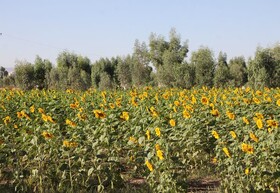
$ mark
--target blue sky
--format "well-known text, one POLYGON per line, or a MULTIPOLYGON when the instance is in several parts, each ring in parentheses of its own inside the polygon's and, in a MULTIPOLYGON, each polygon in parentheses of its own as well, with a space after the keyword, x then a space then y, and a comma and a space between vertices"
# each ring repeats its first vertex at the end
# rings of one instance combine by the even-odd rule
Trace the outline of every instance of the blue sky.
POLYGON ((0 11, 0 51, 0 65, 9 68, 15 66, 15 60, 26 60, 33 63, 36 55, 49 59, 55 63, 56 58, 61 51, 66 50, 89 57, 93 62, 101 57, 123 56, 129 54, 133 51, 133 45, 136 38, 147 43, 152 32, 168 37, 170 29, 174 27, 181 36, 182 41, 188 40, 190 52, 197 50, 201 46, 207 46, 214 51, 216 57, 220 51, 226 52, 229 58, 242 55, 246 58, 253 56, 257 46, 268 47, 280 41, 280 1, 276 0, 183 0, 103 0, 23 0, 0 0, 0 11))

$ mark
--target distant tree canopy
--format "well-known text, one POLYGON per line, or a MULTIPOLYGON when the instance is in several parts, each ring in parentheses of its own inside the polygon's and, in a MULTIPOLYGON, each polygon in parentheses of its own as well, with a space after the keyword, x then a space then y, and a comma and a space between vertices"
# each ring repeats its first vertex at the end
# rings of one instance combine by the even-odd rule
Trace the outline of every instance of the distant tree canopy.
POLYGON ((8 72, 5 68, 1 66, 0 69, 0 79, 3 79, 8 76, 8 72))
POLYGON ((229 61, 229 69, 231 80, 231 84, 236 87, 239 87, 246 84, 248 80, 248 72, 246 64, 245 59, 244 57, 235 57, 229 61))
POLYGON ((181 43, 180 36, 176 33, 175 29, 171 29, 169 36, 169 41, 165 41, 164 37, 153 34, 150 37, 150 56, 152 64, 156 69, 157 73, 156 74, 157 82, 159 86, 163 86, 174 87, 181 86, 183 79, 178 75, 179 71, 183 69, 186 64, 184 61, 186 58, 188 51, 188 46, 187 41, 181 43))
POLYGON ((9 86, 15 86, 15 83, 14 76, 12 75, 9 76, 9 74, 7 70, 2 66, 0 66, 0 87, 9 86))
POLYGON ((132 53, 126 56, 118 56, 110 58, 104 58, 91 62, 89 58, 66 51, 60 52, 54 66, 49 60, 36 56, 34 63, 23 61, 17 61, 14 72, 10 75, 4 67, 0 66, 0 87, 7 86, 14 86, 26 90, 35 88, 40 89, 68 89, 85 90, 91 87, 102 90, 119 88, 128 89, 134 87, 141 87, 149 85, 163 87, 173 87, 190 88, 194 86, 200 87, 204 86, 211 87, 226 87, 230 86, 239 87, 246 85, 256 88, 267 87, 280 87, 280 43, 268 48, 257 48, 254 56, 247 61, 243 56, 234 57, 228 60, 226 53, 220 51, 216 60, 212 50, 207 47, 201 47, 197 50, 192 52, 189 58, 187 57, 189 52, 188 41, 181 41, 180 36, 173 27, 169 34, 168 40, 163 36, 152 33, 147 44, 136 39, 134 45, 132 53))
POLYGON ((218 61, 216 67, 214 71, 214 76, 213 83, 215 87, 223 87, 229 85, 230 79, 231 79, 230 75, 230 71, 227 62, 227 55, 224 53, 220 52, 218 57, 218 61))
POLYGON ((280 77, 280 65, 278 55, 279 57, 279 52, 278 52, 280 49, 278 44, 277 46, 276 46, 272 48, 257 48, 257 50, 253 59, 249 59, 248 72, 248 81, 251 86, 256 87, 264 87, 262 86, 271 87, 279 87, 280 85, 280 81, 279 83, 280 77))

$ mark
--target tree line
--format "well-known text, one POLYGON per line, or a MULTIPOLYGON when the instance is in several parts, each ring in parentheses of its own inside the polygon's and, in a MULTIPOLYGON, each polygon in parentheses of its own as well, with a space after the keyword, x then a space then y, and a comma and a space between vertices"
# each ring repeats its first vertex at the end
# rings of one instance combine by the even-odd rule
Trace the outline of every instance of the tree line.
POLYGON ((128 89, 132 87, 150 86, 190 88, 195 86, 220 87, 233 87, 250 86, 255 88, 266 87, 280 87, 280 44, 265 48, 257 47, 254 57, 247 60, 242 56, 238 56, 228 60, 226 53, 222 52, 219 53, 216 60, 213 51, 207 47, 201 47, 197 50, 191 53, 188 58, 189 49, 187 41, 182 42, 180 36, 175 29, 171 29, 168 40, 163 36, 151 33, 148 44, 145 42, 135 41, 132 54, 125 56, 120 56, 109 58, 102 58, 92 63, 89 58, 66 51, 61 52, 58 56, 55 65, 48 60, 37 56, 34 63, 23 61, 17 61, 13 72, 10 76, 4 67, 0 67, 0 86, 18 87, 25 90, 36 88, 41 89, 68 89, 85 90, 92 87, 100 90, 121 88, 128 89))

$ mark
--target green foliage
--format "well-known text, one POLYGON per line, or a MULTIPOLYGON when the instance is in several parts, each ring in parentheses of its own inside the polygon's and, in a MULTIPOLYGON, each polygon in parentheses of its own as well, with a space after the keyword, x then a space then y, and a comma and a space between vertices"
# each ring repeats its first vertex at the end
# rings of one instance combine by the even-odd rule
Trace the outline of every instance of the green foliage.
POLYGON ((90 77, 91 71, 90 60, 86 57, 79 56, 73 53, 70 53, 66 51, 65 51, 61 53, 60 53, 57 59, 57 63, 58 65, 57 67, 50 70, 49 66, 45 65, 45 69, 47 70, 46 76, 46 81, 48 85, 49 88, 56 89, 62 89, 64 90, 69 88, 77 90, 84 90, 88 89, 91 85, 90 77))
POLYGON ((38 56, 37 55, 34 63, 34 83, 36 87, 40 89, 45 88, 46 88, 46 87, 45 83, 46 84, 45 80, 47 71, 46 70, 45 62, 38 56))
POLYGON ((0 86, 2 85, 4 87, 14 87, 16 86, 15 81, 15 75, 14 73, 12 74, 8 75, 10 76, 5 77, 2 79, 0 79, 0 86))
POLYGON ((271 53, 273 57, 274 61, 274 76, 272 80, 271 81, 273 87, 280 87, 280 45, 279 43, 277 44, 271 48, 271 53))
POLYGON ((215 63, 213 55, 213 53, 209 48, 205 47, 201 47, 201 48, 197 50, 198 51, 192 53, 191 58, 191 63, 194 67, 195 65, 195 81, 197 86, 205 86, 212 87, 213 85, 214 72, 215 68, 215 63))
POLYGON ((101 72, 100 77, 99 87, 97 87, 101 90, 113 89, 115 87, 112 80, 111 81, 111 76, 105 72, 101 72))
POLYGON ((279 191, 279 168, 280 170, 279 160, 279 130, 278 126, 279 122, 279 117, 277 111, 279 110, 280 100, 271 96, 279 89, 250 90, 249 88, 243 89, 236 89, 229 93, 223 90, 225 96, 223 98, 227 103, 231 101, 236 104, 236 100, 239 100, 238 105, 232 105, 227 111, 224 116, 220 116, 216 118, 216 122, 212 130, 213 139, 216 138, 215 146, 215 156, 217 167, 222 179, 221 187, 223 192, 275 192, 279 191), (227 126, 223 127, 223 122, 227 122, 227 126), (213 131, 217 131, 217 135, 213 134, 213 131), (235 116, 229 116, 231 112, 235 116), (262 97, 268 95, 272 97, 262 97), (249 101, 250 97, 254 100, 249 101), (225 147, 228 151, 226 154, 225 147), (238 186, 235 185, 238 181, 238 186))
MULTIPOLYGON (((67 80, 69 81, 67 81, 68 87, 66 88, 69 88, 77 90, 84 90, 85 86, 83 83, 83 81, 81 77, 80 69, 77 68, 77 67, 73 67, 69 69, 68 74, 67 80)), ((85 72, 84 70, 83 72, 85 72)))
POLYGON ((150 75, 152 71, 152 67, 149 66, 150 61, 148 48, 144 42, 141 45, 140 42, 137 40, 136 39, 134 46, 134 51, 132 55, 132 62, 130 67, 131 69, 131 74, 132 84, 137 87, 146 85, 151 81, 151 77, 150 75))
POLYGON ((192 65, 185 63, 184 63, 179 66, 178 65, 176 76, 177 74, 176 81, 176 86, 178 87, 190 89, 195 85, 195 67, 192 65))
POLYGON ((255 88, 258 88, 266 86, 269 87, 273 86, 274 82, 276 64, 275 60, 270 50, 271 49, 266 49, 258 48, 255 55, 255 58, 249 60, 248 74, 248 78, 249 84, 255 88))
POLYGON ((18 61, 17 65, 16 65, 14 70, 15 72, 15 78, 16 86, 24 90, 28 90, 34 88, 35 77, 34 76, 34 69, 32 64, 27 62, 22 61, 18 61))
POLYGON ((89 58, 80 56, 78 56, 77 61, 78 65, 78 69, 85 71, 86 73, 90 75, 91 73, 91 68, 90 63, 91 63, 89 58))
MULTIPOLYGON (((35 87, 42 89, 60 89, 64 90, 70 88, 77 90, 86 90, 92 87, 104 90, 108 85, 108 89, 115 88, 122 88, 141 87, 151 85, 162 87, 171 87, 190 88, 194 86, 221 87, 226 87, 231 86, 238 87, 249 85, 255 88, 270 87, 280 87, 280 45, 278 44, 268 48, 257 48, 255 56, 247 61, 242 57, 235 57, 229 60, 229 64, 227 64, 227 58, 225 53, 220 52, 216 62, 213 52, 207 47, 202 47, 192 53, 190 61, 186 61, 189 50, 187 41, 182 42, 179 35, 173 27, 169 33, 169 37, 167 41, 163 36, 152 33, 147 44, 136 39, 132 54, 126 57, 106 58, 101 58, 92 64, 89 58, 66 51, 60 52, 56 60, 57 66, 53 66, 49 60, 43 59, 37 56, 33 64, 29 63, 34 68, 32 73, 31 68, 23 70, 18 69, 14 76, 10 77, 4 67, 0 67, 0 86, 16 86, 25 89, 31 89, 35 87)), ((18 64, 28 64, 23 61, 18 64)))
POLYGON ((159 86, 163 86, 172 87, 182 85, 181 77, 179 77, 178 73, 183 64, 184 59, 185 59, 188 52, 188 47, 187 42, 181 43, 180 36, 176 33, 175 29, 171 29, 169 36, 169 42, 165 41, 163 37, 159 36, 158 37, 154 34, 151 35, 150 40, 150 55, 152 64, 156 67, 157 73, 157 80, 159 86))
POLYGON ((0 87, 11 85, 10 84, 8 81, 10 79, 6 78, 8 77, 8 72, 5 68, 1 66, 0 69, 0 87))
POLYGON ((131 74, 132 68, 133 60, 131 56, 129 55, 124 58, 118 58, 118 62, 119 61, 117 66, 116 73, 118 80, 119 83, 121 88, 126 89, 130 88, 132 85, 132 72, 131 74))
POLYGON ((240 87, 246 84, 248 80, 248 76, 246 63, 244 57, 235 57, 229 61, 229 68, 230 72, 231 80, 233 86, 240 87))
POLYGON ((150 50, 150 54, 151 60, 153 64, 156 68, 157 69, 161 66, 163 65, 163 57, 164 51, 168 49, 168 42, 166 42, 162 36, 157 36, 157 35, 153 33, 150 35, 149 44, 150 50))
POLYGON ((86 90, 90 88, 91 86, 91 78, 90 74, 85 71, 86 70, 82 70, 80 71, 81 85, 80 90, 86 90))
POLYGON ((53 68, 49 73, 49 75, 48 73, 46 79, 48 86, 48 88, 52 89, 59 88, 60 84, 60 80, 59 69, 57 68, 53 68))
POLYGON ((66 68, 68 69, 74 67, 78 67, 78 56, 76 54, 68 52, 69 51, 64 51, 60 53, 57 58, 57 67, 60 68, 66 68))
POLYGON ((218 58, 218 63, 215 70, 213 82, 215 87, 227 87, 231 77, 230 76, 230 72, 229 68, 227 64, 227 57, 225 53, 220 52, 218 58))
POLYGON ((5 79, 3 78, 8 76, 8 72, 5 68, 1 66, 0 69, 0 79, 5 79))
POLYGON ((174 85, 176 80, 175 79, 174 73, 175 71, 175 66, 163 65, 161 66, 159 66, 157 72, 157 76, 158 86, 161 87, 172 87, 172 85, 174 85))
MULTIPOLYGON (((188 182, 193 174, 205 174, 205 171, 216 172, 221 181, 221 192, 264 192, 279 191, 279 173, 280 169, 279 160, 279 123, 280 119, 279 108, 280 104, 279 93, 279 88, 273 89, 253 90, 249 88, 222 88, 178 89, 174 88, 164 89, 146 87, 139 89, 131 89, 126 91, 112 90, 100 91, 93 89, 83 92, 69 89, 65 91, 45 90, 41 91, 37 89, 30 91, 0 89, 0 96, 2 100, 0 106, 0 182, 9 182, 16 192, 122 192, 124 185, 135 179, 141 179, 149 192, 188 192, 188 182), (243 148, 244 143, 253 147, 249 151, 243 148), (244 121, 244 116, 248 122, 244 121), (258 121, 262 123, 260 127, 258 121)), ((105 77, 109 80, 109 75, 102 73, 101 77, 105 77)))
POLYGON ((100 82, 103 81, 102 84, 103 90, 105 85, 109 85, 108 82, 109 81, 111 82, 110 85, 114 85, 117 81, 116 69, 118 64, 118 59, 112 58, 110 59, 106 58, 102 58, 94 63, 93 63, 92 67, 91 76, 92 84, 95 88, 99 88, 100 86, 100 82), (104 85, 104 80, 107 83, 105 84, 104 85))

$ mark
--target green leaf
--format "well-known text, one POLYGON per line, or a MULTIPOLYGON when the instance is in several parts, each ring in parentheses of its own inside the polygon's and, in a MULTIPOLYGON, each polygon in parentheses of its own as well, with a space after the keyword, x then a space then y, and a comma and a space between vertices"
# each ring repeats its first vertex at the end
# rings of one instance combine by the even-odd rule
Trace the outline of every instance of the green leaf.
POLYGON ((138 139, 139 144, 143 144, 145 140, 145 137, 143 136, 138 139))
POLYGON ((88 171, 88 176, 90 176, 94 170, 94 168, 92 166, 88 171))
POLYGON ((100 184, 99 186, 98 184, 98 192, 102 192, 104 190, 104 186, 100 184))

